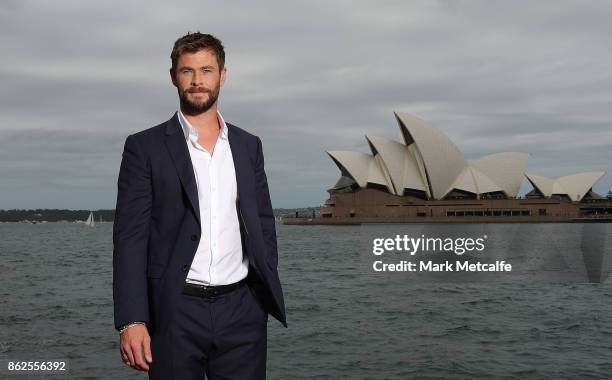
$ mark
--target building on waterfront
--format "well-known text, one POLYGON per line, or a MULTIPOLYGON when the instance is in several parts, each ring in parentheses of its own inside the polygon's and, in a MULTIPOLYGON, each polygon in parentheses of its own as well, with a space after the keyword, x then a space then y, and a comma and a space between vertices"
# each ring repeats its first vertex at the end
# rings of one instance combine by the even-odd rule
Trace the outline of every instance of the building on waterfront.
POLYGON ((612 214, 612 205, 610 200, 595 193, 592 188, 606 173, 602 171, 583 172, 554 179, 526 172, 529 154, 522 152, 503 152, 488 155, 473 161, 467 161, 458 147, 442 132, 415 116, 395 113, 403 141, 399 142, 382 137, 366 135, 366 140, 372 154, 351 151, 331 150, 327 152, 340 170, 341 175, 337 182, 328 190, 330 197, 321 210, 322 218, 334 218, 339 222, 349 217, 362 222, 388 220, 458 221, 463 219, 495 221, 567 221, 590 215, 612 214), (524 197, 519 197, 518 192, 525 177, 534 188, 524 197))

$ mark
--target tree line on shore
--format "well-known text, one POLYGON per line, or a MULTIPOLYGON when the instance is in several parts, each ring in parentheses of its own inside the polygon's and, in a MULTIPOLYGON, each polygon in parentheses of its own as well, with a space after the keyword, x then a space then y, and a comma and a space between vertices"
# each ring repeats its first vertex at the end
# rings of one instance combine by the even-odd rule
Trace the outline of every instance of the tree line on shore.
MULTIPOLYGON (((79 221, 85 221, 91 212, 93 212, 95 222, 110 222, 114 221, 115 209, 83 210, 53 209, 11 209, 9 210, 0 210, 0 222, 15 222, 32 221, 39 222, 44 221, 51 222, 66 221, 70 222, 79 221)), ((318 216, 320 207, 304 207, 302 208, 284 208, 274 209, 274 213, 275 217, 292 217, 296 215, 310 217, 314 214, 318 216)))
POLYGON ((90 213, 93 212, 95 222, 103 221, 106 222, 113 221, 114 219, 115 210, 79 210, 57 209, 13 209, 9 210, 0 210, 0 222, 45 221, 49 222, 66 221, 73 222, 79 220, 83 221, 87 219, 90 213))

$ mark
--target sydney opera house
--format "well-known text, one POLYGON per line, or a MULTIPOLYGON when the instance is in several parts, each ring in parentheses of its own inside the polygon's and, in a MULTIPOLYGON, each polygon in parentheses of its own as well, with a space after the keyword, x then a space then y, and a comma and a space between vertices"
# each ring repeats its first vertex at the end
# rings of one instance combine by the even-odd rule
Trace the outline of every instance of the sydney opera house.
POLYGON ((481 221, 485 222, 554 221, 579 221, 583 219, 599 219, 612 216, 612 201, 595 193, 592 188, 606 173, 602 171, 582 172, 558 178, 551 178, 527 172, 529 154, 521 152, 505 152, 490 154, 473 161, 467 161, 458 147, 443 133, 419 118, 406 114, 395 113, 403 142, 375 136, 365 136, 371 154, 352 151, 332 150, 327 152, 340 171, 340 178, 328 191, 330 195, 320 213, 322 217, 308 220, 315 223, 333 224, 379 222, 438 222, 481 221), (520 198, 518 193, 525 178, 534 189, 520 198))

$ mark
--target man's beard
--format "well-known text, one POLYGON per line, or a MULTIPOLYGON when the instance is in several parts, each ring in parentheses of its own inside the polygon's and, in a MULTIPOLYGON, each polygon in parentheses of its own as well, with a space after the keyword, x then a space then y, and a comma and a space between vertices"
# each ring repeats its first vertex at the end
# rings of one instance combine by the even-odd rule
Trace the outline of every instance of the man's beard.
POLYGON ((179 96, 181 109, 185 112, 192 115, 197 114, 203 113, 207 111, 214 105, 217 100, 219 96, 220 89, 220 85, 217 85, 213 90, 209 90, 205 88, 201 87, 195 88, 191 88, 184 90, 177 88, 179 96), (205 92, 209 95, 206 101, 202 103, 195 103, 189 100, 187 97, 189 90, 196 90, 200 92, 205 92))

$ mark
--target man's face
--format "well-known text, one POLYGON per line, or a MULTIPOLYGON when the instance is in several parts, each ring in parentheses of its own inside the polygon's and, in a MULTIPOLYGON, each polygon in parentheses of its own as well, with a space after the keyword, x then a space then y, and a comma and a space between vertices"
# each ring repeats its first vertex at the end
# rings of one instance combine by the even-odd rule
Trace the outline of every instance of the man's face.
POLYGON ((177 61, 175 72, 171 73, 172 81, 177 88, 180 100, 182 110, 190 114, 199 114, 208 111, 215 103, 218 99, 220 88, 225 82, 226 71, 225 67, 220 71, 216 56, 211 50, 206 49, 193 53, 184 53, 180 55, 177 61))

